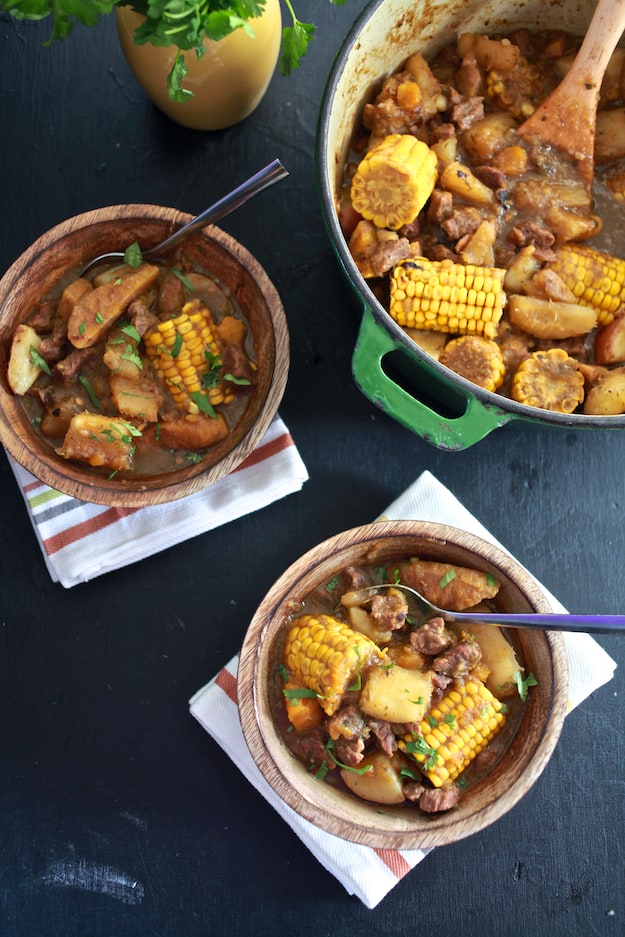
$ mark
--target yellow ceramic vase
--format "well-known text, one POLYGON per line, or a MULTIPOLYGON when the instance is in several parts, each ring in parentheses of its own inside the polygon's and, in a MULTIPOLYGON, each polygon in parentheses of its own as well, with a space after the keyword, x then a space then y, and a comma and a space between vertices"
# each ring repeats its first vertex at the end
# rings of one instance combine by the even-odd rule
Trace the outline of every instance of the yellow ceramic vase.
POLYGON ((249 21, 254 33, 253 38, 240 28, 218 42, 205 40, 205 55, 198 60, 193 50, 184 53, 188 72, 183 83, 195 96, 181 103, 170 100, 165 81, 174 63, 177 49, 135 44, 132 35, 144 18, 128 7, 116 7, 117 27, 122 50, 136 79, 156 106, 180 125, 201 130, 218 130, 234 125, 251 114, 263 98, 275 69, 280 47, 282 22, 279 0, 268 0, 262 16, 249 21))

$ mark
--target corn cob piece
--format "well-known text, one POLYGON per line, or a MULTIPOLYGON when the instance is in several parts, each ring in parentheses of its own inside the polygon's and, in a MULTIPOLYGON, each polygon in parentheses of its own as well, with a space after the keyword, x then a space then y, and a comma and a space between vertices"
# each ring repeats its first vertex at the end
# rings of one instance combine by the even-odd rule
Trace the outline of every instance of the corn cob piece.
POLYGON ((473 335, 465 335, 448 342, 439 358, 440 363, 481 387, 492 392, 497 391, 503 382, 506 368, 500 347, 491 339, 473 335))
POLYGON ((436 788, 456 779, 479 753, 486 747, 503 726, 505 717, 502 704, 479 679, 473 678, 463 684, 459 683, 448 690, 439 703, 430 709, 428 715, 420 724, 421 735, 408 734, 398 741, 399 748, 421 765, 423 772, 436 788))
POLYGON ((505 269, 457 264, 450 260, 431 261, 421 257, 395 265, 391 276, 389 312, 393 319, 403 327, 457 334, 472 334, 494 339, 506 300, 503 284, 505 269))
POLYGON ((176 403, 190 413, 209 412, 210 408, 231 402, 234 396, 233 391, 217 379, 213 386, 203 388, 203 381, 211 369, 218 365, 220 358, 220 348, 210 313, 197 299, 185 304, 178 316, 161 322, 144 336, 146 350, 160 378, 166 382, 176 403))
POLYGON ((556 259, 550 266, 560 277, 573 293, 579 304, 594 308, 597 312, 599 325, 609 324, 625 303, 625 260, 603 253, 585 245, 569 242, 563 244, 556 249, 556 259))
POLYGON ((511 397, 518 402, 543 409, 571 414, 584 399, 584 378, 576 360, 572 358, 560 347, 534 352, 519 365, 512 380, 511 389, 511 397))
POLYGON ((356 680, 361 667, 377 659, 384 660, 384 655, 371 640, 331 615, 302 615, 293 622, 287 634, 283 655, 283 661, 288 670, 291 683, 300 684, 317 693, 321 707, 327 715, 333 715, 337 710, 345 693, 356 680))
POLYGON ((427 145, 410 134, 390 134, 376 146, 370 149, 360 163, 352 180, 351 196, 353 208, 366 219, 372 221, 377 227, 395 230, 414 221, 433 191, 437 177, 437 158, 427 145))

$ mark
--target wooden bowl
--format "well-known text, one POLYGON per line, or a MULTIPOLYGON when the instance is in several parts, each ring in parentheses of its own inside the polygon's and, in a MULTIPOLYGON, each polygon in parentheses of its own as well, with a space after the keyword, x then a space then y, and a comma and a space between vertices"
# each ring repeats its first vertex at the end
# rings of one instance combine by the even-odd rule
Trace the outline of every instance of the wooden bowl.
POLYGON ((176 500, 211 485, 235 469, 256 447, 274 418, 285 389, 289 365, 289 338, 284 310, 279 295, 263 268, 241 244, 214 225, 184 241, 184 252, 196 265, 217 278, 231 293, 243 311, 251 330, 258 370, 258 385, 248 399, 244 414, 225 440, 211 448, 201 462, 191 463, 176 471, 137 478, 108 478, 87 466, 62 459, 33 429, 18 399, 14 396, 7 382, 7 364, 13 332, 34 304, 69 274, 77 275, 87 261, 107 251, 122 251, 136 240, 144 248, 157 244, 192 217, 171 208, 137 204, 107 207, 69 218, 44 234, 16 260, 0 280, 0 441, 17 462, 46 484, 66 494, 91 502, 114 506, 136 507, 176 500))
POLYGON ((278 638, 294 606, 348 565, 391 563, 410 556, 449 562, 491 572, 502 584, 496 603, 501 611, 552 612, 549 602, 531 576, 511 556, 476 536, 448 526, 418 521, 389 521, 372 524, 342 532, 309 551, 286 570, 265 596, 252 620, 242 646, 238 674, 238 703, 243 733, 253 759, 271 787, 289 807, 321 829, 350 841, 375 847, 398 849, 427 848, 460 840, 490 825, 518 803, 540 776, 554 750, 560 734, 568 702, 567 660, 562 636, 556 632, 516 631, 527 672, 535 674, 538 684, 530 691, 519 728, 502 760, 482 780, 464 792, 457 806, 448 812, 428 815, 407 805, 380 808, 314 778, 286 747, 275 725, 270 704, 271 674, 276 672, 278 638))

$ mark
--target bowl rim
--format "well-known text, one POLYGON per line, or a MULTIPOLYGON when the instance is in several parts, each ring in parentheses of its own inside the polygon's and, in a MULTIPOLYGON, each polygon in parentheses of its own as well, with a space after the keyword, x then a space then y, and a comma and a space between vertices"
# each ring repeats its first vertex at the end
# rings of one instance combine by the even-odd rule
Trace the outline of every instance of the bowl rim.
POLYGON ((370 804, 369 818, 348 817, 352 795, 342 795, 343 803, 336 799, 334 790, 327 796, 322 796, 322 806, 312 801, 304 787, 285 775, 280 765, 280 755, 288 751, 274 726, 268 702, 262 695, 258 677, 271 658, 271 624, 276 617, 285 615, 285 606, 289 599, 302 595, 298 590, 316 567, 329 557, 337 557, 335 571, 341 568, 340 555, 347 549, 390 537, 419 538, 439 545, 448 543, 456 547, 480 549, 475 558, 492 570, 501 569, 502 562, 508 569, 505 576, 536 611, 553 612, 551 603, 532 575, 503 548, 459 528, 428 521, 394 521, 382 520, 340 532, 311 548, 287 568, 274 583, 261 601, 251 621, 241 646, 237 675, 237 693, 239 716, 244 739, 253 760, 276 795, 286 806, 319 828, 349 841, 378 848, 407 849, 424 849, 457 841, 478 832, 495 822, 519 802, 541 775, 556 747, 568 707, 568 662, 562 633, 528 631, 528 640, 539 641, 542 635, 549 661, 549 695, 544 722, 537 733, 535 750, 525 759, 518 781, 486 805, 463 817, 455 810, 427 818, 420 829, 410 828, 409 814, 399 828, 374 828, 382 815, 370 804))
MULTIPOLYGON (((211 242, 244 268, 254 282, 266 306, 272 329, 273 367, 264 400, 257 402, 258 411, 251 425, 236 444, 222 459, 205 469, 188 467, 183 478, 180 472, 170 472, 162 485, 152 488, 149 478, 118 480, 89 474, 87 469, 61 459, 53 450, 37 455, 14 433, 7 420, 0 418, 0 442, 12 458, 43 483, 60 492, 87 502, 113 507, 132 508, 171 502, 205 489, 236 469, 258 446, 276 415, 286 388, 290 362, 290 341, 285 311, 279 293, 263 267, 244 245, 216 225, 212 224, 188 238, 190 242, 211 242)), ((0 278, 0 317, 15 285, 33 263, 52 251, 58 241, 92 225, 107 225, 119 221, 147 221, 168 226, 172 231, 192 219, 192 215, 174 208, 146 203, 127 203, 101 207, 66 218, 43 233, 20 254, 0 278)), ((21 419, 18 409, 20 404, 5 383, 6 374, 0 378, 0 409, 21 419)))

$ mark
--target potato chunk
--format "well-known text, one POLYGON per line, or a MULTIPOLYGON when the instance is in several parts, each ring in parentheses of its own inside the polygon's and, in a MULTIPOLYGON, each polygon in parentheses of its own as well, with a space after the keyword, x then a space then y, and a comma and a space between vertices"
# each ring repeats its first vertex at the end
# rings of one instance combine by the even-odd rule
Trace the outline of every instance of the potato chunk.
POLYGON ((110 378, 111 393, 116 409, 124 417, 141 421, 158 422, 158 413, 162 398, 155 381, 146 377, 140 380, 130 379, 120 374, 112 374, 110 378))
POLYGON ((84 412, 73 417, 66 433, 62 447, 57 452, 64 458, 83 462, 95 467, 105 467, 113 471, 128 470, 132 469, 132 459, 134 448, 134 434, 141 434, 134 427, 122 420, 88 412, 84 412))
POLYGON ((405 800, 401 778, 392 761, 387 755, 380 751, 376 751, 364 757, 358 768, 358 772, 343 769, 339 772, 345 784, 351 792, 363 799, 371 802, 390 805, 401 803, 405 800), (362 769, 367 767, 371 769, 363 772, 362 769))
POLYGON ((608 372, 587 392, 583 409, 585 414, 600 415, 617 415, 625 412, 625 368, 617 368, 608 372))
POLYGON ((41 339, 32 327, 21 323, 16 329, 12 341, 7 375, 9 384, 13 392, 18 395, 22 395, 27 392, 40 374, 42 369, 34 362, 31 349, 38 350, 41 344, 41 339))
POLYGON ((585 334, 597 326, 597 312, 592 308, 574 303, 553 301, 533 296, 515 294, 509 297, 508 309, 511 322, 533 336, 544 339, 561 339, 585 334))
POLYGON ((360 696, 359 705, 364 713, 378 719, 397 723, 418 722, 423 718, 428 709, 433 690, 432 673, 407 669, 395 664, 390 667, 377 666, 372 669, 367 677, 360 696))

